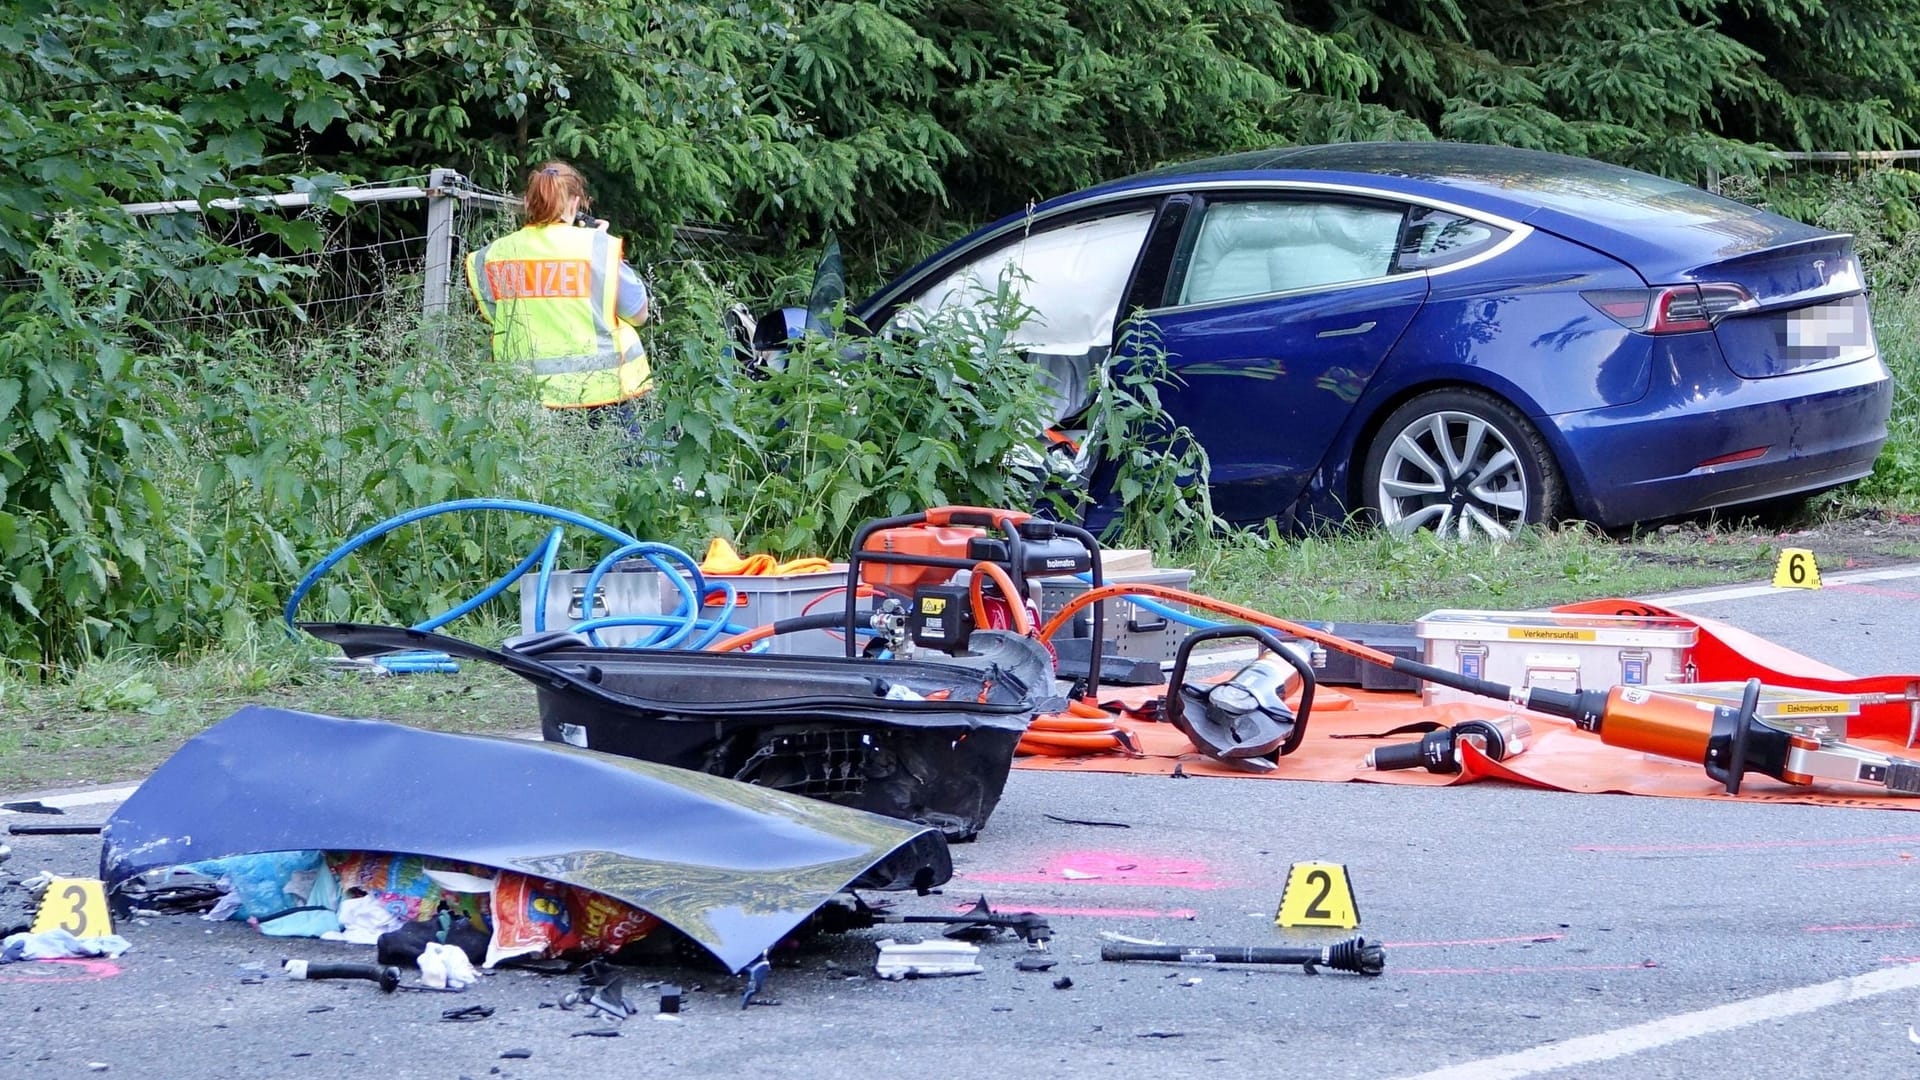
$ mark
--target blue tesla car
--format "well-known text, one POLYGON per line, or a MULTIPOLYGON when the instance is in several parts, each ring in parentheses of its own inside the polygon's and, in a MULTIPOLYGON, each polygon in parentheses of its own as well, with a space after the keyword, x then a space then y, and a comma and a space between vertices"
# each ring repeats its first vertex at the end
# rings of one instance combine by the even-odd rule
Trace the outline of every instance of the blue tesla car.
MULTIPOLYGON (((1438 142, 1295 147, 1246 153, 1167 168, 1054 199, 982 229, 934 255, 852 310, 867 327, 880 331, 989 290, 1010 270, 1032 314, 1018 336, 1057 394, 1063 422, 1085 406, 1087 374, 1115 350, 1118 324, 1134 312, 1151 319, 1177 379, 1163 401, 1208 451, 1216 509, 1230 521, 1306 523, 1361 514, 1394 529, 1503 537, 1518 525, 1581 518, 1610 529, 1710 509, 1811 494, 1868 475, 1885 436, 1893 389, 1872 332, 1865 286, 1850 236, 1823 231, 1668 179, 1583 159, 1502 147, 1438 142)), ((1109 495, 1093 519, 1119 512, 1109 495)))

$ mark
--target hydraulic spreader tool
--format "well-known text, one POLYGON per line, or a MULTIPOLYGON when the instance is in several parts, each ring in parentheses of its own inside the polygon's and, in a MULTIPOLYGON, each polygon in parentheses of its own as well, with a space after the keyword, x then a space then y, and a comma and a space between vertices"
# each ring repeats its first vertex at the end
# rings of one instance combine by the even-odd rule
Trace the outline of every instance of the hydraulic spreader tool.
POLYGON ((1920 794, 1920 762, 1896 757, 1846 743, 1818 725, 1786 724, 1758 715, 1763 686, 1758 678, 1748 680, 1738 707, 1628 685, 1605 690, 1557 690, 1534 687, 1517 688, 1381 653, 1373 662, 1387 661, 1392 670, 1473 694, 1506 701, 1535 712, 1570 720, 1577 728, 1595 734, 1608 745, 1700 764, 1730 794, 1738 794, 1744 775, 1754 772, 1793 785, 1809 785, 1820 779, 1874 785, 1895 794, 1920 794))

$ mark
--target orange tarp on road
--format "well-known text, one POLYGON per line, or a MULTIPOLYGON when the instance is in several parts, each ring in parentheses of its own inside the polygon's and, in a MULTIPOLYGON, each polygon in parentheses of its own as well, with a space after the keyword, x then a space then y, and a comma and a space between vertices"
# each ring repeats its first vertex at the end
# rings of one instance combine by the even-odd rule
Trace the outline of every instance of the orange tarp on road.
MULTIPOLYGON (((1569 722, 1520 710, 1495 700, 1423 706, 1417 694, 1320 687, 1303 742, 1270 773, 1244 772, 1199 754, 1185 736, 1169 724, 1120 719, 1137 738, 1144 757, 1108 753, 1077 757, 1021 757, 1015 766, 1024 769, 1169 775, 1177 763, 1185 774, 1276 780, 1351 781, 1428 786, 1459 784, 1491 777, 1560 791, 1700 798, 1730 798, 1697 762, 1685 762, 1606 745, 1596 736, 1575 729, 1569 722), (1429 720, 1444 724, 1516 714, 1527 717, 1535 736, 1523 754, 1495 763, 1468 743, 1463 749, 1463 772, 1449 776, 1419 769, 1379 772, 1362 766, 1368 751, 1376 747, 1419 738, 1407 734, 1386 739, 1336 738, 1332 736, 1380 733, 1413 721, 1429 720)), ((1899 696, 1920 676, 1854 677, 1736 629, 1633 601, 1607 600, 1555 609, 1572 613, 1664 615, 1690 619, 1700 630, 1693 656, 1702 682, 1761 678, 1766 685, 1854 693, 1877 691, 1899 696)), ((1881 795, 1873 786, 1824 782, 1808 789, 1749 773, 1735 798, 1749 802, 1777 802, 1920 810, 1920 797, 1881 795)), ((1863 707, 1848 727, 1847 742, 1886 754, 1903 755, 1910 713, 1904 700, 1863 707)), ((1165 686, 1125 689, 1102 697, 1137 705, 1166 693, 1165 686)))

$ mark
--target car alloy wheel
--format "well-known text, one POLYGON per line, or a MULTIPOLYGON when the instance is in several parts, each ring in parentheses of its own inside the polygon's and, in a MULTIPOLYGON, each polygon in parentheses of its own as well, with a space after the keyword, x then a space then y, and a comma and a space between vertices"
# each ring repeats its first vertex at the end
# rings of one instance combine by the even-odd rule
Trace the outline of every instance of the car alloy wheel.
POLYGON ((1561 500, 1559 473, 1543 441, 1526 420, 1505 403, 1480 392, 1462 389, 1430 392, 1408 402, 1390 416, 1368 454, 1364 480, 1367 504, 1382 524, 1398 534, 1427 528, 1447 537, 1506 539, 1520 526, 1548 521, 1561 500))

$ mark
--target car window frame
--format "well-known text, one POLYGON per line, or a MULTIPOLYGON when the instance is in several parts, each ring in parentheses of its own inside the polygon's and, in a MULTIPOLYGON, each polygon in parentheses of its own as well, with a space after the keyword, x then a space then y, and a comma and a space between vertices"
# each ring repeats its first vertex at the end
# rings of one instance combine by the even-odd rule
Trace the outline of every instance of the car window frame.
POLYGON ((961 266, 983 259, 1044 230, 1049 231, 1097 219, 1147 211, 1154 213, 1121 293, 1121 306, 1115 317, 1116 327, 1131 313, 1128 303, 1141 270, 1142 258, 1155 237, 1168 197, 1166 193, 1154 193, 1126 199, 1100 201, 1074 205, 1046 215, 1016 219, 892 286, 882 293, 863 320, 871 332, 880 332, 903 307, 961 266))
POLYGON ((1393 267, 1399 271, 1407 254, 1406 247, 1417 211, 1446 214, 1494 230, 1499 235, 1488 240, 1482 247, 1438 265, 1408 267, 1403 271, 1408 273, 1420 271, 1433 272, 1446 270, 1457 263, 1465 263, 1476 259, 1482 251, 1498 247, 1506 241, 1508 229, 1484 218, 1434 206, 1422 204, 1408 204, 1403 215, 1400 231, 1392 261, 1393 267))
POLYGON ((1296 295, 1309 295, 1331 289, 1360 287, 1421 274, 1431 277, 1465 270, 1502 255, 1531 236, 1536 227, 1519 220, 1442 199, 1355 185, 1313 180, 1282 180, 1225 178, 1195 182, 1188 177, 1159 189, 1191 195, 1194 205, 1187 211, 1180 241, 1180 252, 1173 257, 1153 294, 1153 302, 1138 310, 1148 318, 1166 312, 1181 312, 1296 295), (1404 243, 1409 213, 1414 206, 1448 212, 1496 228, 1506 233, 1500 241, 1462 260, 1438 267, 1400 272, 1373 279, 1189 305, 1174 305, 1169 298, 1176 295, 1177 274, 1185 268, 1180 264, 1190 253, 1207 200, 1276 198, 1280 197, 1346 198, 1365 202, 1401 205, 1402 223, 1397 243, 1404 243))
POLYGON ((1397 251, 1404 242, 1412 204, 1407 200, 1382 194, 1330 193, 1281 188, 1262 190, 1234 191, 1222 194, 1209 193, 1199 196, 1193 211, 1189 213, 1180 244, 1161 290, 1161 301, 1154 311, 1190 311, 1372 285, 1426 272, 1422 270, 1397 271, 1397 251), (1208 211, 1214 206, 1261 202, 1313 202, 1395 209, 1399 216, 1394 245, 1395 257, 1389 259, 1387 273, 1364 278, 1187 303, 1177 303, 1208 211))
MULTIPOLYGON (((1201 200, 1237 194, 1269 195, 1292 194, 1344 196, 1438 209, 1488 224, 1507 232, 1504 240, 1461 261, 1422 271, 1430 278, 1462 271, 1502 255, 1530 237, 1537 228, 1521 220, 1431 195, 1386 190, 1366 185, 1311 179, 1179 176, 1140 186, 1089 194, 1064 207, 1030 217, 1014 218, 942 260, 895 279, 861 304, 857 313, 863 324, 877 329, 885 324, 908 296, 936 275, 944 275, 957 259, 973 258, 988 251, 983 245, 1000 243, 1041 221, 1066 223, 1125 211, 1130 207, 1160 206, 1155 231, 1177 197, 1185 196, 1183 229, 1195 227, 1199 216, 1192 211, 1201 200)), ((1146 253, 1153 245, 1154 231, 1150 231, 1148 241, 1135 265, 1122 319, 1137 313, 1151 316, 1171 309, 1165 304, 1170 267, 1145 262, 1146 253)))

